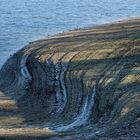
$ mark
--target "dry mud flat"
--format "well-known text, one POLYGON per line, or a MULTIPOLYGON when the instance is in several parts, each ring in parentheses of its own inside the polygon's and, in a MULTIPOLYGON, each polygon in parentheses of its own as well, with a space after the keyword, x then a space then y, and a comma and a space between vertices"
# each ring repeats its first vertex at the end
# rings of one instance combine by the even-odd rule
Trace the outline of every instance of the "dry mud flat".
POLYGON ((93 28, 88 28, 72 31, 47 38, 47 39, 32 42, 8 59, 0 71, 0 139, 35 139, 39 140, 50 139, 105 139, 140 139, 140 18, 136 18, 100 26, 93 28))

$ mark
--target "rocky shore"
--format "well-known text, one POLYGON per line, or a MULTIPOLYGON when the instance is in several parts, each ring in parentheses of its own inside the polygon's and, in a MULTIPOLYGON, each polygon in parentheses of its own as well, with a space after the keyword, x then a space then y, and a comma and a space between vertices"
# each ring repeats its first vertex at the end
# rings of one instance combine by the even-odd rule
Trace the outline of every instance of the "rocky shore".
POLYGON ((140 139, 140 54, 140 18, 131 19, 99 26, 95 28, 88 28, 71 31, 63 33, 30 43, 7 60, 0 71, 0 135, 1 139, 22 139, 20 140, 33 139, 41 140, 50 139, 54 140, 61 139, 82 139, 98 139, 102 140, 111 139, 140 139))

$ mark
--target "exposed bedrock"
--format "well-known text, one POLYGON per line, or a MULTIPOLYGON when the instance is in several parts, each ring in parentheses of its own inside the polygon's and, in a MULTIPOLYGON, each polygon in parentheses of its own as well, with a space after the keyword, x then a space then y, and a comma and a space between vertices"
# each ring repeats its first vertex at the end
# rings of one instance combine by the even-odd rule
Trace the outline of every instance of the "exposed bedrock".
MULTIPOLYGON (((128 127, 135 125, 137 126, 140 122, 140 44, 140 20, 138 19, 131 20, 115 23, 94 28, 72 31, 51 37, 47 39, 33 42, 9 58, 0 71, 0 92, 5 96, 10 97, 10 100, 15 100, 17 108, 12 113, 13 116, 20 116, 24 120, 17 125, 16 122, 12 126, 8 125, 6 127, 16 128, 17 126, 23 128, 27 127, 32 128, 37 127, 41 130, 48 129, 55 133, 55 137, 67 138, 71 139, 88 137, 89 139, 95 137, 112 137, 118 134, 127 137, 129 137, 122 132, 127 132, 130 138, 128 127)), ((136 134, 135 138, 139 137, 139 127, 136 128, 136 134)), ((3 110, 3 116, 6 115, 3 110)))

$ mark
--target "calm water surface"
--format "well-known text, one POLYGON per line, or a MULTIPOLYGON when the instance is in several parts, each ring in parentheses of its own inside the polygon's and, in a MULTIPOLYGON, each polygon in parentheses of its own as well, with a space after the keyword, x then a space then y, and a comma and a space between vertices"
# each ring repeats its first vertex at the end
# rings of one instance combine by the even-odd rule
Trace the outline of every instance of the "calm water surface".
POLYGON ((0 0, 0 68, 2 65, 10 55, 24 46, 29 42, 38 39, 46 37, 47 35, 51 35, 60 32, 79 27, 83 27, 101 24, 114 20, 132 17, 140 16, 140 0, 0 0))

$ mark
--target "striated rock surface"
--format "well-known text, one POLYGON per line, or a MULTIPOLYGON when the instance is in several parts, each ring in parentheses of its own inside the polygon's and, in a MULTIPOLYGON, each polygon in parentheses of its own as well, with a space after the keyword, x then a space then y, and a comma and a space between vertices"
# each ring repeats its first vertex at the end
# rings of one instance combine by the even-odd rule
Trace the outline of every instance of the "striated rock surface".
POLYGON ((133 19, 91 28, 76 30, 50 37, 46 39, 33 42, 28 45, 9 58, 0 71, 0 136, 4 139, 56 139, 140 139, 140 20, 138 17, 137 19, 133 19))

